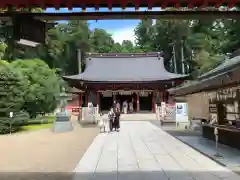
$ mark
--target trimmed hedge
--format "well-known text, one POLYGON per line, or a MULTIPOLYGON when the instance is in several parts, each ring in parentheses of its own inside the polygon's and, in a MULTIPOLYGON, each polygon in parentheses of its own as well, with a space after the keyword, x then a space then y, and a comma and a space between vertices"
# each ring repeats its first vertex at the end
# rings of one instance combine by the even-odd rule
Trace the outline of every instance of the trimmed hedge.
POLYGON ((14 113, 14 114, 13 118, 7 117, 0 117, 0 134, 5 134, 10 133, 10 131, 13 133, 21 130, 21 127, 29 117, 27 113, 23 112, 17 112, 19 113, 14 113))

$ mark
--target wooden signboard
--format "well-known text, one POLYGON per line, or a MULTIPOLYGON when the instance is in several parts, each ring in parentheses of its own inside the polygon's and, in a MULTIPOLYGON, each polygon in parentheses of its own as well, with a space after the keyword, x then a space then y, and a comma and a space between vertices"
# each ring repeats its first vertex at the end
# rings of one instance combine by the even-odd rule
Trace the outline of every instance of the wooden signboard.
POLYGON ((213 103, 210 103, 209 106, 209 113, 217 113, 217 105, 213 103))

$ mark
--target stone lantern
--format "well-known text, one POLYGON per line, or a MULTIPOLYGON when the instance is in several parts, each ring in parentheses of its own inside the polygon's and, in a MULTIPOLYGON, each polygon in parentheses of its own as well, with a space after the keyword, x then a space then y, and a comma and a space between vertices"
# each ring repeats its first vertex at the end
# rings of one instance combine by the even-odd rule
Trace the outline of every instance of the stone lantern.
POLYGON ((68 112, 65 107, 66 107, 68 99, 69 100, 71 100, 71 95, 70 95, 66 93, 64 87, 58 98, 60 102, 60 112, 56 114, 56 121, 54 122, 53 131, 56 132, 65 132, 73 130, 72 122, 70 120, 71 115, 68 112))

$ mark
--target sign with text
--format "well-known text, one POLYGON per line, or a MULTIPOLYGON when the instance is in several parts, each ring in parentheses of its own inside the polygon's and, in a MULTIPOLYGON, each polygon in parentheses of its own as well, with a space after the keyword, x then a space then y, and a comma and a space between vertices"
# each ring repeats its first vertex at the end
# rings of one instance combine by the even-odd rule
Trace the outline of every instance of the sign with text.
POLYGON ((187 123, 188 121, 188 107, 187 103, 176 103, 176 123, 187 123))
POLYGON ((161 117, 164 118, 166 114, 166 103, 165 102, 161 102, 161 117))

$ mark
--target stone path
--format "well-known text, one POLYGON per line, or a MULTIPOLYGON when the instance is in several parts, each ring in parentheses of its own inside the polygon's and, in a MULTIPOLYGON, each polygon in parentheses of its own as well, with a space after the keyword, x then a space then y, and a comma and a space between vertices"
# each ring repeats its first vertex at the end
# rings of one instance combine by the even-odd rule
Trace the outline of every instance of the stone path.
POLYGON ((235 180, 240 179, 239 176, 228 169, 221 166, 173 137, 154 125, 146 121, 126 121, 121 123, 121 131, 108 134, 102 134, 98 135, 74 171, 75 173, 74 180, 221 180, 235 180))

